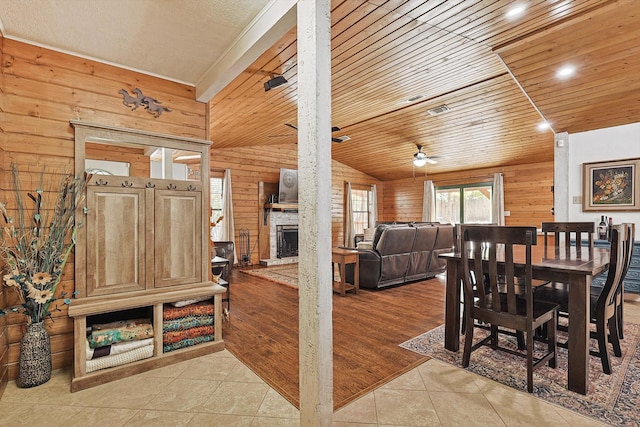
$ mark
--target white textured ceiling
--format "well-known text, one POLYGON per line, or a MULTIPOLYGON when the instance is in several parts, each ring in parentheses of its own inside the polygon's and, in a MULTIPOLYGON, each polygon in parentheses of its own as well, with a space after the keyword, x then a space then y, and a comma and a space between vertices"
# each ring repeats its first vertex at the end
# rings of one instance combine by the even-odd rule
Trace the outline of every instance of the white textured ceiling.
POLYGON ((0 31, 6 37, 90 58, 195 86, 241 34, 246 27, 257 17, 270 0, 0 0, 0 31))

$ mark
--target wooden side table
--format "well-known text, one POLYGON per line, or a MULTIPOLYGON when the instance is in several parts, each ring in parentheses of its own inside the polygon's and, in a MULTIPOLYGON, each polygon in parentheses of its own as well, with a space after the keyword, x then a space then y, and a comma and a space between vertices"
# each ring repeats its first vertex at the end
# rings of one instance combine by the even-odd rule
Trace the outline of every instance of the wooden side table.
POLYGON ((332 268, 333 288, 334 292, 339 292, 341 296, 345 296, 346 292, 352 290, 357 294, 359 290, 359 252, 356 250, 337 248, 332 248, 332 268), (346 264, 354 264, 354 284, 345 283, 346 271, 346 264), (340 282, 336 282, 334 276, 334 269, 333 264, 338 263, 340 274, 340 282))

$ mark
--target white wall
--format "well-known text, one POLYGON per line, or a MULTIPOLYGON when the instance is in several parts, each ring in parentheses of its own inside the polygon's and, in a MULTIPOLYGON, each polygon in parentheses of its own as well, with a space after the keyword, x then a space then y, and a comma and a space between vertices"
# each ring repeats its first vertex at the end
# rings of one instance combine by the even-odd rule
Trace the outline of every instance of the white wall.
MULTIPOLYGON (((566 165, 568 172, 567 194, 568 198, 568 216, 567 221, 590 221, 599 222, 601 214, 612 218, 615 224, 623 222, 636 222, 636 240, 640 235, 640 211, 636 212, 594 211, 582 212, 582 203, 573 203, 573 197, 582 197, 582 164, 586 162, 592 162, 636 158, 640 157, 640 123, 632 124, 569 135, 569 139, 566 145, 566 165)), ((566 167, 562 163, 556 161, 555 168, 566 167)), ((637 177, 634 185, 640 185, 640 181, 637 177)), ((557 146, 556 148, 556 160, 559 156, 557 146)), ((555 218, 558 222, 566 219, 555 218)), ((564 184, 556 182, 556 186, 564 184)))

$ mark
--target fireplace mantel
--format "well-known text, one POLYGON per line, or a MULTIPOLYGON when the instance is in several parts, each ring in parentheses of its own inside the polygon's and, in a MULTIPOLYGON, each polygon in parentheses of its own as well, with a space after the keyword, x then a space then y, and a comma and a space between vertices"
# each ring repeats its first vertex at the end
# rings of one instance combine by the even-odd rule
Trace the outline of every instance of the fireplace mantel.
POLYGON ((293 204, 281 203, 266 203, 264 206, 263 217, 264 225, 267 225, 267 221, 268 215, 270 211, 279 211, 286 212, 284 211, 297 212, 298 210, 298 203, 293 204))
POLYGON ((266 204, 265 205, 265 209, 268 210, 293 210, 297 211, 298 209, 298 204, 296 203, 268 203, 266 204))

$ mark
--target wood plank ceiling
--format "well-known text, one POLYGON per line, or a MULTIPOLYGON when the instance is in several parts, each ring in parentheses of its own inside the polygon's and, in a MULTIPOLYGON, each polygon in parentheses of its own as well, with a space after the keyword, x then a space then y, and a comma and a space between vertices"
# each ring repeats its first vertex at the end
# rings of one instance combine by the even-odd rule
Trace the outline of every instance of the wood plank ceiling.
MULTIPOLYGON (((638 92, 624 91, 624 84, 638 89, 640 58, 637 41, 640 25, 632 0, 604 1, 532 0, 521 17, 508 18, 506 14, 515 2, 502 0, 333 0, 332 5, 332 124, 342 129, 333 136, 349 135, 350 141, 332 144, 332 158, 384 181, 425 174, 423 168, 414 168, 411 161, 419 143, 428 156, 438 156, 438 164, 426 166, 431 173, 553 160, 553 132, 575 132, 638 121, 638 92), (575 59, 581 74, 577 83, 554 79, 557 64, 575 59), (446 104, 450 111, 439 115, 430 115, 427 110, 446 104), (536 127, 545 117, 554 130, 538 131, 536 127), (597 103, 605 105, 605 113, 596 114, 597 103)), ((296 31, 292 30, 210 101, 212 148, 256 145, 267 151, 272 144, 295 144, 296 132, 284 123, 297 124, 296 95, 296 31), (272 73, 283 74, 289 82, 265 93, 263 85, 272 73)))

